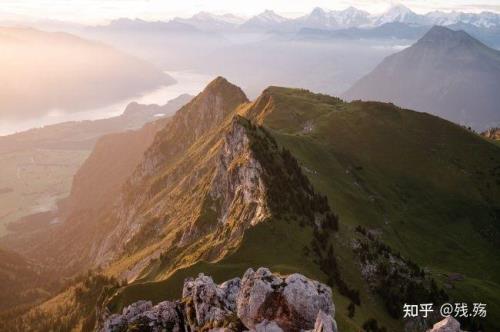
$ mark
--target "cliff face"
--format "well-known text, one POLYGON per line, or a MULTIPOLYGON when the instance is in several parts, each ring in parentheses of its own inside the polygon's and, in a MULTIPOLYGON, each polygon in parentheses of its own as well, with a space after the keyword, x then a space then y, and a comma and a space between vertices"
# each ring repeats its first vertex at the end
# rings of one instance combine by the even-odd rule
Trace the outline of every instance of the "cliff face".
POLYGON ((237 217, 244 219, 250 225, 254 225, 268 217, 270 213, 265 198, 267 189, 262 177, 263 170, 262 166, 255 156, 250 146, 250 138, 248 137, 247 130, 240 122, 241 120, 236 119, 232 121, 230 129, 224 138, 224 143, 220 154, 210 192, 210 198, 214 201, 218 201, 220 210, 218 219, 222 224, 226 224, 237 217))

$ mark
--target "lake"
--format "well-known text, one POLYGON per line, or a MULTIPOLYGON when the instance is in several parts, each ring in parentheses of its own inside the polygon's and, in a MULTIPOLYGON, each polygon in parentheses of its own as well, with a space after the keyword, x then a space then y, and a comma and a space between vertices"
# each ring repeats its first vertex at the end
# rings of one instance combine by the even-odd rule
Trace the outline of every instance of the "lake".
POLYGON ((156 104, 163 105, 168 101, 184 93, 195 95, 202 91, 205 86, 215 77, 190 71, 166 71, 166 73, 173 77, 177 82, 175 84, 158 88, 149 92, 127 98, 111 105, 90 110, 75 113, 62 110, 56 110, 50 111, 47 115, 37 118, 24 121, 10 122, 4 121, 0 122, 0 135, 6 135, 30 129, 63 122, 72 121, 92 120, 113 117, 121 114, 129 103, 133 101, 145 104, 156 104))

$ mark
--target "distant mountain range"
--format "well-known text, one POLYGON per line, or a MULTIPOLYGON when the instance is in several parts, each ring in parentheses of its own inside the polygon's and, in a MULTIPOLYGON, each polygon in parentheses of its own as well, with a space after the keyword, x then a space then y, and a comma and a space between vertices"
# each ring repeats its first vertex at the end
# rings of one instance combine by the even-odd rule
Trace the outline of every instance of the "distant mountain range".
POLYGON ((461 23, 483 28, 491 28, 500 27, 500 14, 492 12, 471 13, 434 11, 426 14, 417 14, 404 5, 396 5, 378 16, 351 6, 343 10, 329 10, 317 7, 308 14, 297 18, 287 18, 280 15, 271 10, 267 10, 255 16, 245 19, 231 14, 223 15, 216 15, 204 12, 197 14, 190 18, 175 18, 170 22, 179 22, 203 29, 217 30, 221 28, 266 29, 270 31, 275 30, 299 30, 303 28, 311 28, 329 30, 345 29, 355 27, 362 27, 366 28, 380 26, 387 23, 401 23, 419 25, 442 25, 447 26, 461 23))
POLYGON ((143 31, 158 33, 178 33, 192 35, 205 34, 205 38, 213 38, 217 35, 237 33, 256 32, 270 34, 280 34, 297 35, 301 38, 364 39, 402 39, 415 40, 423 36, 425 32, 435 25, 445 26, 455 30, 463 30, 491 46, 500 47, 500 14, 492 12, 471 13, 434 11, 426 14, 418 14, 403 5, 397 5, 392 7, 382 14, 374 15, 366 11, 351 7, 341 10, 329 10, 317 7, 308 14, 295 18, 289 18, 282 16, 271 10, 267 10, 257 15, 247 18, 240 17, 232 14, 218 15, 206 12, 201 12, 189 18, 181 18, 177 17, 168 21, 149 22, 138 19, 130 19, 124 18, 112 21, 107 25, 87 29, 87 31, 104 32, 132 31, 136 33, 143 31))
MULTIPOLYGON (((319 7, 313 8, 310 13, 294 18, 285 17, 269 9, 250 17, 243 17, 233 13, 219 14, 202 11, 190 17, 179 17, 151 22, 138 19, 122 18, 112 21, 110 25, 136 23, 141 22, 154 23, 156 27, 193 30, 192 28, 203 31, 222 31, 236 29, 261 29, 269 31, 295 31, 305 28, 309 28, 329 30, 335 30, 355 27, 362 28, 371 28, 388 23, 400 23, 431 26, 435 25, 450 26, 458 24, 470 25, 477 28, 494 29, 500 27, 500 13, 489 11, 475 13, 456 11, 433 11, 423 14, 417 13, 403 4, 398 4, 379 14, 372 14, 367 11, 351 6, 341 10, 331 10, 319 7)), ((75 23, 59 21, 43 20, 35 24, 49 30, 77 30, 82 27, 75 23)), ((3 20, 4 25, 12 25, 18 21, 13 20, 7 21, 3 20)))
POLYGON ((201 12, 189 18, 176 18, 171 22, 176 22, 193 26, 198 29, 203 30, 211 30, 215 31, 224 30, 236 26, 245 22, 245 19, 235 15, 229 14, 222 15, 218 15, 207 12, 201 12))
POLYGON ((431 113, 452 121, 481 130, 500 124, 500 52, 486 46, 463 31, 456 31, 436 26, 428 32, 412 46, 386 58, 370 73, 354 84, 345 94, 346 99, 389 101, 403 107, 431 113))

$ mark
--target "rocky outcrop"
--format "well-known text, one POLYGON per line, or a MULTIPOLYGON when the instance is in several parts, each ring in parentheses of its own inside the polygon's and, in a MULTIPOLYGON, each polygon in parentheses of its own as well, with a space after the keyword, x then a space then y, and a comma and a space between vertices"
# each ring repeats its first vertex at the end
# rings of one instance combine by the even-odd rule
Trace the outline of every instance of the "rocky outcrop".
POLYGON ((112 315, 105 319, 101 331, 106 332, 124 331, 133 327, 135 331, 217 331, 246 331, 267 332, 296 331, 337 332, 337 327, 333 318, 334 308, 329 287, 299 274, 280 276, 263 267, 256 271, 248 269, 242 279, 235 278, 218 285, 208 276, 201 274, 196 278, 184 280, 183 300, 174 302, 165 301, 153 306, 149 301, 139 301, 125 308, 121 314, 112 315))
MULTIPOLYGON (((219 284, 215 283, 211 277, 201 274, 196 278, 185 279, 181 301, 165 301, 153 306, 150 301, 138 301, 123 309, 122 313, 105 317, 99 331, 104 332, 135 331, 159 332, 163 331, 182 332, 208 331, 213 332, 300 332, 338 332, 337 325, 334 319, 335 311, 331 296, 331 290, 328 286, 299 274, 283 276, 273 273, 268 268, 259 268, 258 270, 248 269, 241 279, 235 278, 219 284)), ((450 316, 435 324, 428 332, 463 332, 458 321, 450 316)))
POLYGON ((226 321, 230 320, 232 315, 234 315, 235 301, 235 295, 239 292, 240 282, 239 278, 230 280, 219 286, 215 284, 211 277, 202 275, 195 279, 189 279, 185 281, 182 295, 186 302, 188 317, 189 322, 193 329, 211 324, 217 326, 223 325, 226 321))
POLYGON ((297 329, 301 330, 309 329, 314 326, 317 315, 321 311, 333 314, 334 309, 331 297, 331 291, 329 287, 318 282, 309 279, 299 274, 293 274, 286 277, 282 277, 272 274, 267 268, 261 268, 256 271, 249 269, 245 274, 241 282, 241 288, 237 300, 237 313, 243 324, 249 328, 256 328, 257 323, 267 320, 274 321, 283 329, 289 331, 297 329))
POLYGON ((460 328, 460 323, 454 318, 450 316, 449 316, 434 324, 432 329, 431 329, 426 332, 463 332, 460 328))
POLYGON ((495 128, 491 128, 481 133, 482 136, 489 139, 496 140, 500 140, 500 127, 493 127, 495 128))
POLYGON ((105 322, 102 331, 127 331, 125 330, 158 332, 163 331, 181 332, 186 330, 182 314, 182 304, 179 302, 172 302, 164 301, 153 307, 151 301, 140 301, 131 305, 124 309, 122 315, 111 315, 105 322))
POLYGON ((315 324, 313 332, 336 332, 337 330, 337 326, 335 321, 332 317, 332 316, 322 311, 321 310, 318 314, 315 324))

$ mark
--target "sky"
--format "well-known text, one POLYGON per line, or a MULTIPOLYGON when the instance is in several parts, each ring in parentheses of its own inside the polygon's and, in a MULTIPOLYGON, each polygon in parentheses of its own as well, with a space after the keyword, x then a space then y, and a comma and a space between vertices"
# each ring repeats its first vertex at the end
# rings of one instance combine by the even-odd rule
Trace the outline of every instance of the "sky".
POLYGON ((317 7, 335 10, 353 6, 374 13, 379 13, 396 4, 404 4, 416 12, 423 13, 434 10, 475 12, 486 11, 500 12, 500 0, 405 0, 399 1, 385 0, 250 0, 113 0, 0 0, 0 20, 57 20, 84 23, 98 23, 121 17, 138 18, 150 20, 165 20, 176 16, 187 17, 201 11, 207 11, 219 14, 232 13, 244 16, 250 16, 261 12, 266 9, 271 9, 284 16, 293 17, 302 15, 317 7))

